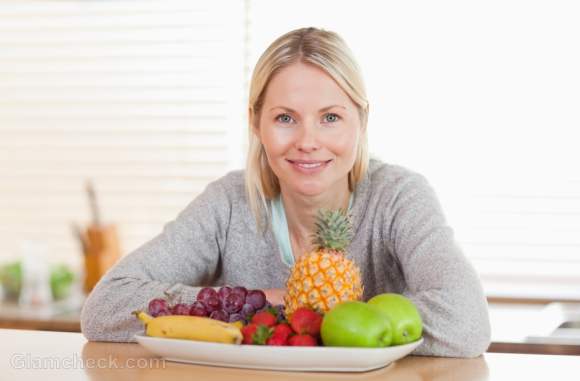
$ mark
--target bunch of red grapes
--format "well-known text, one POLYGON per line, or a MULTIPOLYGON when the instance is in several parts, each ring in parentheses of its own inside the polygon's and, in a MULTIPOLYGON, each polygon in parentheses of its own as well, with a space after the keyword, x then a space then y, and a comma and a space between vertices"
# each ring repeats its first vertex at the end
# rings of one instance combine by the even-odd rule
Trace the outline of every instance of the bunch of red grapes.
POLYGON ((267 300, 264 292, 258 289, 248 290, 244 287, 240 286, 233 287, 227 286, 223 286, 216 291, 214 288, 206 287, 200 290, 195 301, 191 304, 183 303, 179 303, 172 305, 165 299, 157 298, 150 301, 148 308, 149 314, 154 317, 166 315, 188 315, 206 317, 227 322, 244 321, 246 324, 256 312, 270 308, 274 308, 279 316, 283 317, 283 305, 273 306, 267 300))

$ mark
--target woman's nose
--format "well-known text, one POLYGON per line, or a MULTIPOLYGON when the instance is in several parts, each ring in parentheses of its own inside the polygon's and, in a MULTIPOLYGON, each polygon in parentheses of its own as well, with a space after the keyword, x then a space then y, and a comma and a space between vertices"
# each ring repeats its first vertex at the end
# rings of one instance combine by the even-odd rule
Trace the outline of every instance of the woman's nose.
POLYGON ((311 152, 321 148, 318 140, 318 129, 315 123, 308 123, 301 127, 295 143, 297 149, 304 152, 311 152))

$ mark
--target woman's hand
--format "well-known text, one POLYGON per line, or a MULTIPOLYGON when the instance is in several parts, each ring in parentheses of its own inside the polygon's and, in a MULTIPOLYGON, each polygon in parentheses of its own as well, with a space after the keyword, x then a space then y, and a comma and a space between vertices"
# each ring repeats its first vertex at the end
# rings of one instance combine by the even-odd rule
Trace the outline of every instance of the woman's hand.
POLYGON ((277 288, 279 289, 269 289, 263 290, 265 294, 268 301, 273 305, 284 304, 284 300, 283 299, 286 293, 286 290, 281 288, 277 288))

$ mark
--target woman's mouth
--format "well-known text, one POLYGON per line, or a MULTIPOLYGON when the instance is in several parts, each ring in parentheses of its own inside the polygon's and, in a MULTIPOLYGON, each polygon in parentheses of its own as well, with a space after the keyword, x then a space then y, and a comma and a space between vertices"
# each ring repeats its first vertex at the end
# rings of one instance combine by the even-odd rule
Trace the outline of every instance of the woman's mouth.
POLYGON ((294 160, 286 159, 292 166, 295 169, 302 173, 310 174, 317 173, 321 171, 327 167, 332 160, 294 160))

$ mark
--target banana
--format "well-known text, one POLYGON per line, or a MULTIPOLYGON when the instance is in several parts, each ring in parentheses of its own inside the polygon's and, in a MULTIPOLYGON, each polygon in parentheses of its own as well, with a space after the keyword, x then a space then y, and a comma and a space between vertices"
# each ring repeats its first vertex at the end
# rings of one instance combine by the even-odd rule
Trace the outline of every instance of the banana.
POLYGON ((155 337, 183 339, 212 342, 231 344, 240 344, 243 338, 240 329, 235 325, 204 317, 180 315, 172 315, 153 317, 142 311, 136 311, 132 313, 145 324, 146 331, 146 335, 155 337))
POLYGON ((236 321, 232 323, 229 324, 233 325, 241 330, 244 326, 244 323, 241 321, 236 321))

